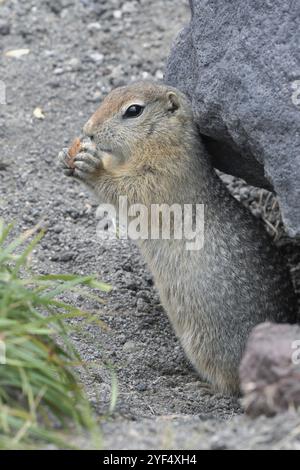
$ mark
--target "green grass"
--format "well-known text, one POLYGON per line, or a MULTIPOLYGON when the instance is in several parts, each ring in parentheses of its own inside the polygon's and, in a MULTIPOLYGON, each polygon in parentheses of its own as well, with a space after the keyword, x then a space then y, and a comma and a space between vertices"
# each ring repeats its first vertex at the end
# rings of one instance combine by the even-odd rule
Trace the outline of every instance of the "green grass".
POLYGON ((70 275, 52 275, 38 276, 31 273, 29 269, 29 262, 32 251, 42 237, 42 232, 37 235, 30 231, 8 243, 8 239, 12 226, 7 226, 0 219, 0 346, 5 349, 6 364, 0 366, 0 449, 43 447, 48 444, 53 444, 59 447, 72 447, 68 442, 73 441, 67 436, 86 435, 94 439, 95 448, 99 445, 98 438, 98 427, 82 387, 78 383, 75 369, 85 366, 70 341, 70 327, 64 319, 88 315, 75 307, 58 300, 59 294, 86 286, 104 291, 110 290, 108 286, 90 277, 81 277, 70 275))

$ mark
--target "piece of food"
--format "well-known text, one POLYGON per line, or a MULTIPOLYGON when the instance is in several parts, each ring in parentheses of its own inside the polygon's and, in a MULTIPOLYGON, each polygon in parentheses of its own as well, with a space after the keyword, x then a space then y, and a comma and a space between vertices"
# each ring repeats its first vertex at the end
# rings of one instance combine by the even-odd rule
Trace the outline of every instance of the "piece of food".
POLYGON ((67 163, 70 168, 73 169, 75 168, 74 161, 75 158, 80 151, 81 149, 81 140, 78 138, 76 138, 73 142, 70 148, 69 147, 68 154, 69 158, 67 163))

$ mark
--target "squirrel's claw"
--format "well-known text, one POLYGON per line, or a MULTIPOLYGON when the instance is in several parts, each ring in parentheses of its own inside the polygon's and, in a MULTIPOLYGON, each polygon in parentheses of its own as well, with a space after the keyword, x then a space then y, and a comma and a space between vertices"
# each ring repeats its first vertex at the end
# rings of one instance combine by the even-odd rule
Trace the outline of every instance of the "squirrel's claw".
POLYGON ((74 170, 69 167, 68 162, 69 159, 68 150, 69 149, 65 148, 63 150, 59 152, 58 157, 58 165, 62 168, 64 175, 69 177, 74 175, 74 170))

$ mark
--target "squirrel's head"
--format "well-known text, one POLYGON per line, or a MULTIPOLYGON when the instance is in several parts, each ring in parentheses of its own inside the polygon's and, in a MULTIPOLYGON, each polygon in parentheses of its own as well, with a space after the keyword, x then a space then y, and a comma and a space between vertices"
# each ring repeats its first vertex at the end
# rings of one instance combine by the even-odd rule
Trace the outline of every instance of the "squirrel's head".
POLYGON ((84 126, 84 134, 90 137, 98 148, 114 155, 121 161, 128 161, 132 155, 155 152, 155 146, 158 150, 164 150, 171 147, 175 148, 191 137, 194 128, 193 121, 193 116, 190 103, 183 93, 174 88, 167 86, 144 81, 135 83, 131 85, 115 89, 106 97, 100 107, 84 126))

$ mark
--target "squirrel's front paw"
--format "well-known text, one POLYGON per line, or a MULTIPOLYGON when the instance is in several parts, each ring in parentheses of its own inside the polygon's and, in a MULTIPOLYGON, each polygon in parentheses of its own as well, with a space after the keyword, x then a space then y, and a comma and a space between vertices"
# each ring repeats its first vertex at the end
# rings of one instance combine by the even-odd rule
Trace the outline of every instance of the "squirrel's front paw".
POLYGON ((74 172, 73 176, 78 179, 82 181, 87 183, 91 183, 100 176, 103 169, 103 155, 97 151, 94 145, 87 143, 83 143, 80 151, 74 159, 74 172))
POLYGON ((102 155, 98 152, 93 144, 87 143, 82 143, 79 153, 73 158, 70 166, 70 157, 68 149, 63 149, 59 154, 58 158, 61 165, 66 176, 71 176, 75 178, 88 184, 93 183, 95 179, 100 176, 101 172, 103 169, 102 155))

